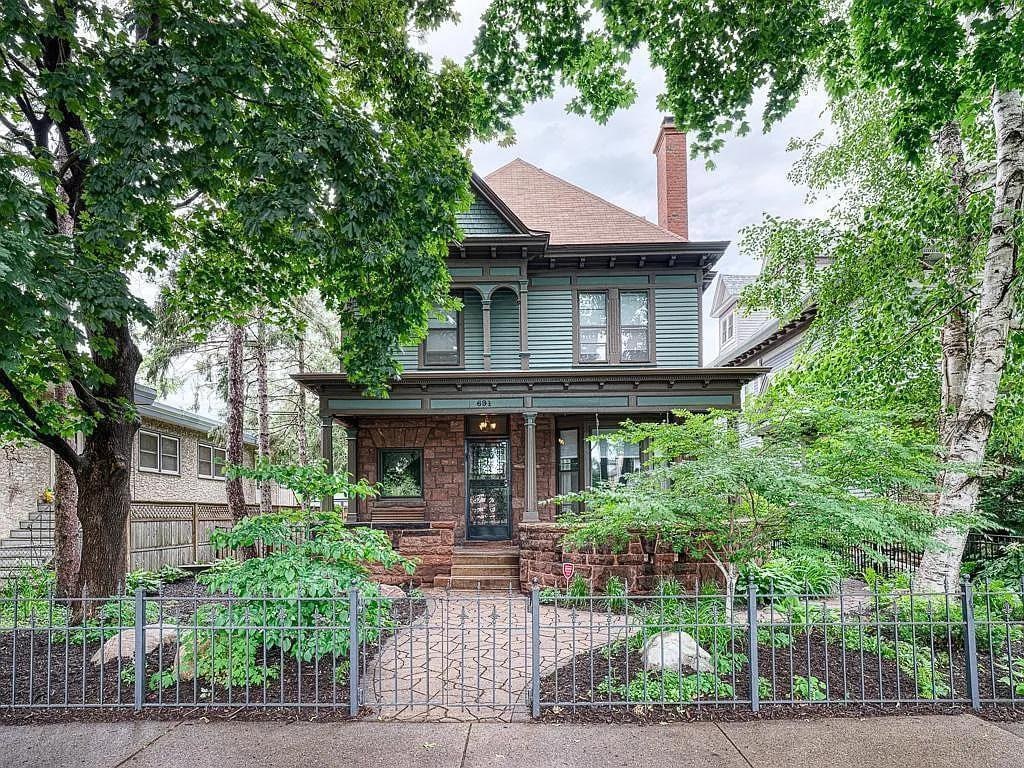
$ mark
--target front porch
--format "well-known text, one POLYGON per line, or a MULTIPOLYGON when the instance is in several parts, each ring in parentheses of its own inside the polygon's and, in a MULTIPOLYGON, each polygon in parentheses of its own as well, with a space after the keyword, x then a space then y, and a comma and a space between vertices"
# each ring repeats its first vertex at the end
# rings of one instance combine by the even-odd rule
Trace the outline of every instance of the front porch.
POLYGON ((366 399, 340 374, 307 374, 296 378, 318 395, 322 420, 322 455, 332 471, 336 432, 347 442, 347 472, 378 485, 378 497, 351 502, 347 511, 350 523, 386 529, 398 549, 422 560, 416 581, 430 585, 452 577, 452 558, 456 548, 486 542, 494 552, 518 549, 521 524, 554 522, 557 510, 545 500, 600 482, 614 482, 640 466, 643 446, 617 446, 593 437, 614 429, 623 421, 663 421, 675 410, 738 409, 742 383, 761 373, 760 369, 659 369, 611 370, 607 368, 581 371, 415 372, 394 383, 390 399, 366 399))

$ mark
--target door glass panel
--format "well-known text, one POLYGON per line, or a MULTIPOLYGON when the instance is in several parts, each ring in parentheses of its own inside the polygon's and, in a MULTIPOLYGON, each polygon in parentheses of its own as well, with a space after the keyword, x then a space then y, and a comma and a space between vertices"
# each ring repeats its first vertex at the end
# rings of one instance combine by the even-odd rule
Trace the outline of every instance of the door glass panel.
POLYGON ((469 440, 467 444, 467 511, 468 537, 474 539, 510 539, 509 440, 469 440))
MULTIPOLYGON (((558 435, 558 485, 557 490, 559 495, 567 494, 579 490, 579 462, 578 429, 560 429, 558 435)), ((560 506, 560 511, 574 511, 577 504, 565 504, 560 506)))
MULTIPOLYGON (((634 444, 612 442, 602 436, 600 439, 593 440, 590 445, 591 484, 606 483, 613 487, 624 481, 627 476, 640 468, 640 445, 634 444)), ((592 435, 597 436, 609 434, 615 431, 611 429, 593 430, 592 435)))

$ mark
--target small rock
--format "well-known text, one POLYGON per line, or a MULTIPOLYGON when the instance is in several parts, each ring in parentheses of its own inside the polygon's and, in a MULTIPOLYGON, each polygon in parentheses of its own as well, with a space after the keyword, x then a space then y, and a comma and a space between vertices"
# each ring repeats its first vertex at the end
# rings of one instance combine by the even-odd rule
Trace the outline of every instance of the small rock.
POLYGON ((712 660, 710 654, 699 646, 694 638, 685 631, 661 632, 648 639, 642 648, 642 652, 646 669, 678 670, 683 667, 695 671, 699 670, 703 672, 712 671, 712 660))
POLYGON ((406 598, 407 596, 406 592, 396 585, 380 584, 379 587, 380 596, 387 598, 406 598))
MULTIPOLYGON (((110 638, 92 655, 91 660, 94 665, 99 666, 121 657, 134 660, 136 639, 135 628, 123 630, 117 635, 110 638)), ((172 643, 177 641, 177 628, 170 625, 153 624, 145 626, 144 641, 145 654, 150 653, 163 643, 172 643)))

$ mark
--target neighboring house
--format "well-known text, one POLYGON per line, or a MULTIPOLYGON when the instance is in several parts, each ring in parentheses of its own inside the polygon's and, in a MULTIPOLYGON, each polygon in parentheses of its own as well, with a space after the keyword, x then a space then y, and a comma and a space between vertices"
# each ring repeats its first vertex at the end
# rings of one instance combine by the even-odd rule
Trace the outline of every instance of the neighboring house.
MULTIPOLYGON (((688 240, 685 135, 666 119, 656 142, 659 224, 648 221, 518 158, 484 178, 472 177, 473 205, 461 218, 464 240, 450 246, 448 266, 463 309, 431 320, 426 340, 418 347, 398 352, 405 371, 393 384, 389 399, 368 399, 342 372, 308 373, 295 378, 319 397, 325 459, 329 461, 337 424, 348 441, 349 473, 381 484, 380 496, 351 505, 349 520, 388 528, 403 549, 417 530, 435 531, 441 544, 418 543, 408 549, 425 556, 421 578, 446 577, 452 564, 449 543, 498 542, 491 565, 484 556, 483 572, 511 578, 496 550, 514 546, 520 524, 553 519, 555 510, 541 501, 600 481, 617 482, 638 465, 642 448, 588 439, 614 429, 623 419, 663 421, 673 409, 740 408, 740 388, 760 371, 701 367, 701 297, 728 242, 699 242, 688 240)), ((476 585, 480 573, 457 578, 460 555, 456 550, 451 584, 476 585)))
MULTIPOLYGON (((156 401, 156 390, 138 383, 135 388, 135 402, 143 423, 133 443, 132 468, 130 483, 133 506, 133 523, 138 516, 144 522, 168 524, 176 516, 170 506, 226 505, 224 469, 225 459, 224 442, 216 435, 224 428, 221 422, 156 401)), ((28 555, 33 562, 42 559, 51 543, 52 513, 48 506, 37 504, 45 490, 53 488, 55 463, 52 451, 36 443, 23 446, 0 446, 0 572, 6 572, 19 555, 28 555)), ((274 487, 272 504, 289 506, 295 503, 289 493, 274 487)), ((255 437, 245 434, 245 464, 252 466, 255 454, 255 437)), ((246 502, 257 503, 260 495, 255 483, 245 480, 246 502)))
POLYGON ((792 362, 815 315, 816 307, 810 300, 801 313, 784 323, 765 310, 744 312, 739 306, 740 291, 756 279, 757 275, 738 275, 718 274, 710 315, 718 322, 719 351, 711 366, 716 367, 742 367, 768 369, 744 385, 743 398, 763 393, 772 378, 792 362))

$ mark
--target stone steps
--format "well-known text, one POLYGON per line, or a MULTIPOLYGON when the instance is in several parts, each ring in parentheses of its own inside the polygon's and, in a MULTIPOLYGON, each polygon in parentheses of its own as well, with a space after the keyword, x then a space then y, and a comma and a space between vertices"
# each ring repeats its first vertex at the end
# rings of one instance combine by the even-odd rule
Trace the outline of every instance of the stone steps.
POLYGON ((434 586, 465 590, 519 590, 519 553, 517 548, 498 545, 473 544, 466 546, 456 547, 453 552, 450 576, 438 576, 434 582, 434 586))

